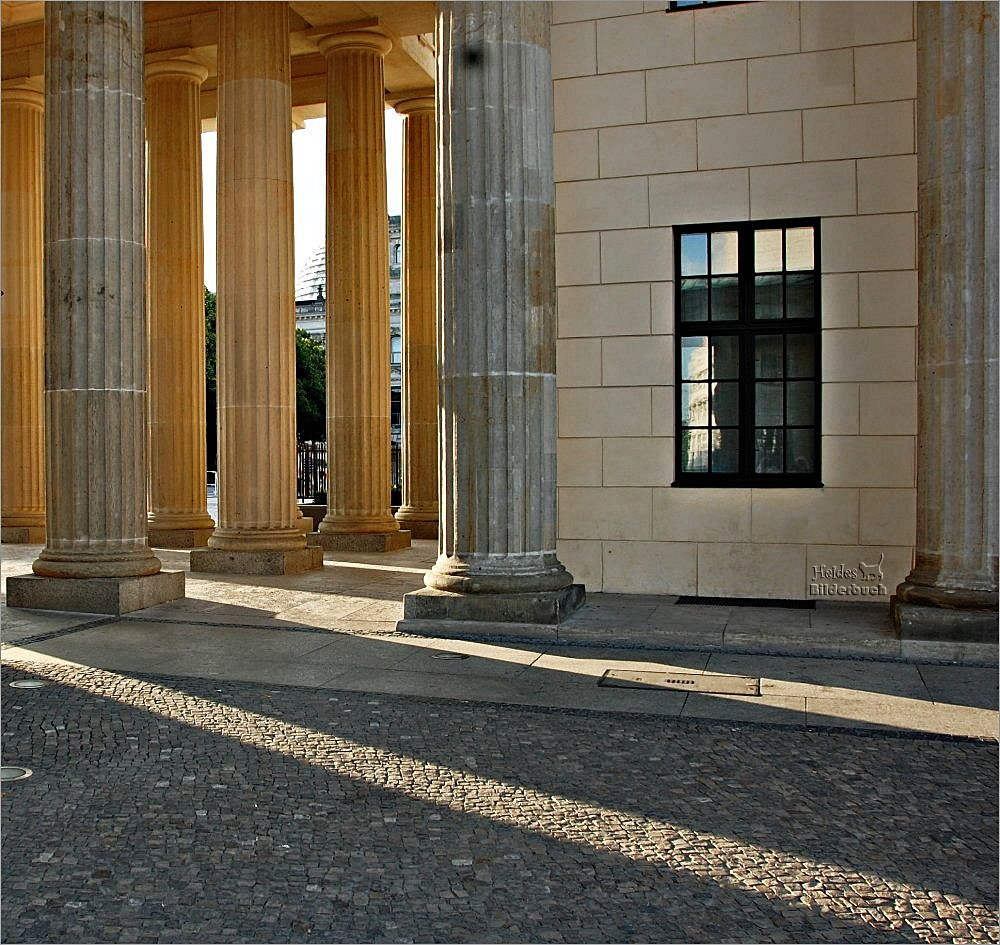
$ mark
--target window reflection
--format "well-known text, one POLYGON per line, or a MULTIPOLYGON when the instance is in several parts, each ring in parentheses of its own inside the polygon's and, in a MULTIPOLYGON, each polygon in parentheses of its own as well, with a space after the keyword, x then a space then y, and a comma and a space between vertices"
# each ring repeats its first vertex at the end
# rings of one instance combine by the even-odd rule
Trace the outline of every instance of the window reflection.
POLYGON ((708 233, 693 233, 681 235, 681 276, 708 275, 708 233))

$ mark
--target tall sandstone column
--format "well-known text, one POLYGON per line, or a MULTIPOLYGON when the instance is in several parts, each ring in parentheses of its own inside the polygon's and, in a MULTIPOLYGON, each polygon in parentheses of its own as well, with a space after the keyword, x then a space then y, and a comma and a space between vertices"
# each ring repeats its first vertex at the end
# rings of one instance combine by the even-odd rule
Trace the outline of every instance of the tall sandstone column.
POLYGON ((8 603, 13 606, 116 613, 183 596, 184 573, 164 573, 148 545, 146 532, 145 453, 146 368, 142 3, 131 2, 51 2, 45 6, 46 127, 45 210, 45 392, 47 544, 32 566, 36 576, 8 580, 8 603))
POLYGON ((403 206, 402 229, 403 257, 402 302, 403 367, 402 378, 402 504, 395 517, 415 538, 436 539, 438 535, 437 374, 436 343, 436 155, 434 98, 432 88, 422 96, 409 98, 396 103, 395 110, 403 116, 403 206))
POLYGON ((43 144, 44 98, 41 80, 28 81, 14 87, 4 87, 0 96, 2 103, 2 154, 0 158, 2 277, 4 288, 2 330, 2 421, 0 427, 2 446, 2 515, 0 529, 3 543, 42 543, 45 538, 44 455, 43 442, 43 229, 43 144))
POLYGON ((401 531, 390 510, 390 384, 388 290, 388 227, 385 169, 383 58, 392 46, 390 40, 375 31, 356 31, 326 36, 317 42, 327 61, 327 378, 328 512, 319 526, 319 540, 325 550, 387 551, 410 546, 410 533, 401 531))
POLYGON ((296 502, 294 287, 293 283, 291 105, 288 4, 282 2, 244 2, 219 5, 218 167, 217 176, 218 248, 218 312, 217 331, 220 486, 219 522, 206 548, 191 551, 191 570, 288 575, 322 566, 322 549, 306 546, 296 502))
POLYGON ((915 566, 891 601, 893 623, 902 637, 997 641, 998 583, 998 409, 997 405, 998 309, 998 77, 996 4, 970 3, 916 4, 918 88, 917 109, 919 255, 917 502, 917 542, 915 566))
POLYGON ((556 429, 553 126, 548 3, 460 2, 438 4, 438 135, 440 214, 439 324, 441 451, 441 530, 437 563, 425 578, 426 588, 404 597, 404 627, 440 628, 445 620, 555 624, 583 601, 583 591, 556 557, 556 429))
POLYGON ((204 276, 199 92, 208 70, 189 58, 171 58, 146 64, 146 107, 149 169, 148 194, 150 353, 150 484, 148 529, 152 546, 189 548, 205 545, 215 524, 207 513, 206 456, 204 276))

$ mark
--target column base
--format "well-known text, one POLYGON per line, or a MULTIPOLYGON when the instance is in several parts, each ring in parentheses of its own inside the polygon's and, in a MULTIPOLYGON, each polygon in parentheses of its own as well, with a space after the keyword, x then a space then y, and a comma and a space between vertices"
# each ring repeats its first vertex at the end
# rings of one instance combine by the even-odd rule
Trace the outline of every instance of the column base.
MULTIPOLYGON (((502 625, 558 625, 585 602, 585 589, 583 584, 573 584, 560 590, 525 593, 467 594, 425 588, 403 595, 404 619, 397 624, 397 630, 424 633, 440 632, 446 636, 450 632, 461 632, 461 624, 502 625)), ((476 632, 483 632, 482 626, 476 626, 476 632)))
POLYGON ((6 584, 8 607, 119 615, 185 597, 185 572, 161 571, 151 575, 115 578, 60 578, 31 575, 8 577, 6 584))
POLYGON ((198 548, 206 546, 209 538, 214 533, 214 526, 195 528, 177 528, 149 524, 148 529, 148 540, 150 547, 181 549, 198 548))
POLYGON ((304 516, 295 520, 295 526, 306 535, 311 534, 314 530, 314 519, 309 516, 304 516))
POLYGON ((437 539, 439 532, 439 522, 437 517, 430 519, 420 519, 411 517, 401 510, 395 516, 401 527, 409 531, 412 539, 437 539))
POLYGON ((379 533, 341 533, 333 534, 320 531, 318 535, 318 542, 324 551, 337 552, 388 552, 409 548, 411 544, 411 532, 404 530, 379 533))
POLYGON ((998 617, 997 611, 947 608, 932 606, 902 600, 894 594, 890 600, 890 616, 898 638, 905 639, 997 644, 998 640, 998 617))
POLYGON ((44 525, 40 526, 0 526, 0 542, 7 544, 44 544, 46 539, 46 530, 44 525))
POLYGON ((278 575, 291 575, 323 568, 322 549, 311 545, 302 548, 287 550, 255 550, 249 551, 206 548, 193 550, 190 557, 190 571, 203 572, 231 574, 278 575))
POLYGON ((327 507, 325 504, 321 505, 315 504, 300 504, 298 507, 303 516, 307 518, 312 518, 314 527, 317 528, 319 523, 324 519, 327 513, 327 507))

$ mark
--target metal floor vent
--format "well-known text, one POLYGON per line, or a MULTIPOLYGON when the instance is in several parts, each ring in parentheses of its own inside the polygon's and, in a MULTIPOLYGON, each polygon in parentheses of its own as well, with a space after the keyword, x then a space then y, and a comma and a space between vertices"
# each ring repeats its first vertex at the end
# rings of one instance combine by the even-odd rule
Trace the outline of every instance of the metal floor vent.
POLYGON ((664 690, 733 695, 760 696, 760 678, 726 675, 623 670, 608 669, 599 681, 600 686, 619 688, 664 690))
POLYGON ((803 609, 814 610, 816 605, 815 600, 770 599, 758 598, 740 598, 681 596, 676 600, 675 605, 703 605, 737 607, 756 607, 786 609, 803 609))

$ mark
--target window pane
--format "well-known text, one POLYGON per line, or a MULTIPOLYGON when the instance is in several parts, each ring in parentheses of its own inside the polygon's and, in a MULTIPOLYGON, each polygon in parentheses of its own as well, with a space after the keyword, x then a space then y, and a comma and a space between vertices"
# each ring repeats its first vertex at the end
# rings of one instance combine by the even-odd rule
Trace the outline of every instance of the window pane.
POLYGON ((787 424, 792 425, 812 426, 815 422, 814 404, 815 386, 814 381, 799 381, 787 383, 786 406, 787 424))
POLYGON ((780 382, 758 382, 755 386, 755 425, 760 426, 779 425, 783 423, 783 389, 784 385, 780 382))
POLYGON ((783 430, 770 428, 755 430, 755 472, 760 473, 783 473, 783 430))
POLYGON ((781 335, 760 335, 755 338, 755 378, 779 378, 783 376, 782 367, 783 352, 781 335))
POLYGON ((782 231, 778 229, 760 230, 755 232, 755 269, 756 273, 769 272, 780 272, 782 268, 782 231))
POLYGON ((814 337, 810 334, 790 334, 785 336, 786 346, 786 365, 785 376, 792 378, 810 378, 814 376, 814 337))
POLYGON ((759 276, 755 277, 755 318, 760 319, 781 319, 783 315, 783 277, 779 275, 759 276))
POLYGON ((682 387, 681 404, 681 424, 687 426, 708 425, 708 391, 709 387, 708 383, 700 384, 684 383, 682 387))
POLYGON ((738 471, 738 458, 739 436, 738 430, 717 430, 711 430, 711 472, 716 473, 734 473, 738 471))
POLYGON ((681 368, 682 380, 704 380, 708 378, 708 339, 704 336, 694 336, 681 338, 681 349, 682 359, 681 368))
POLYGON ((791 228, 786 231, 786 271, 814 270, 814 243, 812 226, 803 228, 791 228))
POLYGON ((681 235, 681 276, 698 275, 706 275, 708 271, 708 237, 707 233, 694 233, 681 235))
POLYGON ((739 319, 739 302, 738 281, 736 277, 712 278, 711 303, 711 317, 713 321, 734 321, 739 319))
POLYGON ((684 430, 681 439, 681 468, 683 472, 708 472, 708 430, 684 430))
POLYGON ((716 379, 733 379, 739 377, 739 339, 735 336, 713 336, 711 340, 712 352, 712 377, 716 379))
POLYGON ((712 269, 713 275, 734 274, 738 272, 738 234, 732 230, 725 232, 716 232, 711 235, 712 269))
POLYGON ((798 274, 787 276, 786 286, 787 312, 789 318, 809 318, 813 317, 815 310, 814 278, 811 274, 807 275, 798 274))
POLYGON ((715 383, 712 389, 712 412, 713 418, 712 422, 714 426, 737 426, 739 422, 739 384, 735 382, 715 383))
POLYGON ((708 280, 704 278, 686 278, 681 280, 681 321, 703 321, 708 319, 708 280))
POLYGON ((790 473, 813 473, 815 469, 815 444, 814 431, 810 429, 794 429, 786 431, 786 470, 790 473))

